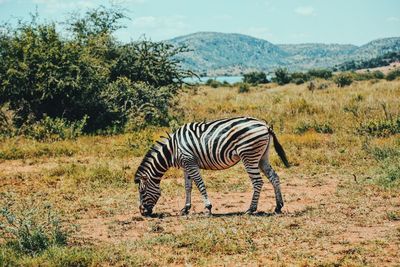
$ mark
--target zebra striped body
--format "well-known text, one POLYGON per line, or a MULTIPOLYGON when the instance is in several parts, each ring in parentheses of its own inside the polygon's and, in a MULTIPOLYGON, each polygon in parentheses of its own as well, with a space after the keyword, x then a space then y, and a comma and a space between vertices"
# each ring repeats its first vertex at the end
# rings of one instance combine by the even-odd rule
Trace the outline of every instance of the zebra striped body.
POLYGON ((203 196, 206 208, 211 212, 211 204, 208 198, 205 185, 200 175, 199 169, 218 170, 227 169, 242 160, 253 184, 254 192, 249 211, 253 212, 257 209, 258 200, 263 181, 260 175, 260 169, 267 175, 273 184, 277 198, 277 212, 283 205, 279 184, 279 178, 268 163, 268 151, 271 134, 274 139, 275 147, 279 146, 281 150, 280 156, 287 165, 286 157, 271 128, 264 122, 250 117, 239 117, 237 118, 225 119, 209 122, 196 122, 185 124, 165 140, 152 148, 145 156, 135 175, 135 181, 140 184, 141 211, 151 212, 160 195, 159 183, 165 171, 172 167, 180 167, 184 169, 186 194, 186 204, 181 213, 187 213, 191 205, 191 196, 192 182, 193 180, 203 196))
POLYGON ((189 123, 177 130, 173 137, 177 139, 178 146, 182 155, 192 155, 198 162, 200 169, 219 170, 226 169, 234 165, 240 161, 240 154, 244 154, 248 149, 252 155, 256 156, 260 150, 265 150, 260 153, 265 151, 267 143, 269 142, 268 127, 265 123, 251 118, 236 118, 232 119, 220 120, 211 122, 189 123))

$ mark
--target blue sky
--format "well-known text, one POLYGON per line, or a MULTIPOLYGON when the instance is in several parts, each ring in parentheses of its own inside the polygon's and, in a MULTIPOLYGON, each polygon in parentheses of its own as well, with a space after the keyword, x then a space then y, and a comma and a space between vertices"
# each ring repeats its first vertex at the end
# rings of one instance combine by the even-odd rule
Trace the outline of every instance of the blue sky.
MULTIPOLYGON (((264 39, 274 43, 307 43, 311 42, 364 44, 374 39, 386 37, 400 36, 400 0, 337 0, 333 1, 323 0, 201 0, 111 0, 128 9, 128 14, 131 20, 124 21, 127 28, 117 31, 117 37, 123 41, 135 40, 144 35, 154 41, 163 40, 190 33, 201 31, 232 32, 245 34, 264 39)), ((28 18, 30 12, 34 12, 36 7, 41 17, 47 20, 62 21, 69 12, 91 8, 101 5, 110 5, 110 1, 98 0, 73 0, 69 1, 47 0, 0 0, 0 20, 13 22, 18 18, 28 18)))

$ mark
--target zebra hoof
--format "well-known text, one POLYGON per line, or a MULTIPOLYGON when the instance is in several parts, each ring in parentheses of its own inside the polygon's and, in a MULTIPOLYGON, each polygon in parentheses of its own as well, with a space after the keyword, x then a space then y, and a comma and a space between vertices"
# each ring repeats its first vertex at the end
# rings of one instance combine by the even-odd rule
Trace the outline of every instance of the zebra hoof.
POLYGON ((256 209, 251 208, 249 209, 244 213, 247 215, 253 215, 256 211, 256 209))
POLYGON ((190 214, 189 213, 190 207, 185 207, 181 210, 180 215, 183 216, 190 214))
POLYGON ((275 212, 274 210, 275 214, 282 214, 281 208, 275 208, 275 212))
POLYGON ((204 214, 207 216, 211 216, 212 215, 211 208, 212 210, 212 205, 211 204, 207 206, 206 206, 204 210, 204 214))
POLYGON ((204 213, 204 216, 208 217, 212 216, 212 213, 210 209, 205 209, 203 215, 204 213))

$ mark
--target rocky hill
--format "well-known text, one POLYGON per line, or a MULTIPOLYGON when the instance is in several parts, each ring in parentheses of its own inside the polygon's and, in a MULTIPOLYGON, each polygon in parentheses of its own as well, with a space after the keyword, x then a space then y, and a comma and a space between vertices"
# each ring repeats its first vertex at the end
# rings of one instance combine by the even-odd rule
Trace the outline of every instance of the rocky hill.
POLYGON ((272 71, 278 67, 286 67, 291 70, 304 70, 312 68, 323 68, 332 67, 350 60, 364 60, 376 57, 389 52, 400 51, 400 38, 396 37, 392 38, 377 39, 359 47, 351 44, 322 44, 318 43, 300 44, 273 44, 268 41, 241 34, 233 34, 210 32, 199 32, 166 41, 176 45, 185 45, 192 50, 181 55, 184 67, 203 75, 232 75, 244 73, 255 70, 264 71, 272 71))

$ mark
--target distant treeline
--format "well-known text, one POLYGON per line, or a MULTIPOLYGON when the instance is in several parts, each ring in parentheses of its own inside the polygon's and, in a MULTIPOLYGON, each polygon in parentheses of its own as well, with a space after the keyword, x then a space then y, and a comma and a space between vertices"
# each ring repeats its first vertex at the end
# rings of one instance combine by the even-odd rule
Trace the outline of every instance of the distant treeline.
POLYGON ((143 127, 149 125, 167 125, 176 118, 170 113, 173 99, 186 77, 192 76, 191 72, 182 70, 176 55, 188 49, 181 47, 173 47, 172 45, 144 40, 122 44, 113 37, 113 33, 122 27, 120 21, 126 18, 123 11, 113 8, 100 7, 88 11, 82 16, 72 16, 62 24, 63 35, 55 23, 39 22, 38 15, 33 15, 31 22, 21 22, 16 26, 2 25, 0 35, 0 135, 24 133, 39 138, 54 135, 58 136, 77 135, 83 132, 108 132, 113 133, 143 127))
POLYGON ((400 61, 400 51, 396 52, 393 52, 387 53, 381 56, 368 60, 356 61, 354 60, 343 63, 339 65, 334 68, 336 70, 343 71, 347 71, 363 69, 382 67, 390 65, 391 63, 400 61))
POLYGON ((246 88, 246 85, 253 85, 264 84, 272 82, 282 85, 293 83, 299 85, 308 82, 310 89, 313 89, 315 79, 316 80, 330 80, 336 83, 337 87, 343 87, 349 85, 354 81, 370 80, 374 79, 376 80, 385 79, 390 81, 400 77, 400 68, 393 70, 386 75, 381 71, 353 72, 355 71, 341 72, 333 72, 333 70, 327 69, 312 69, 306 72, 290 72, 285 68, 277 68, 269 77, 266 73, 257 71, 244 74, 243 78, 243 82, 231 85, 226 82, 220 82, 210 78, 205 84, 215 88, 222 86, 239 86, 239 93, 249 91, 240 88, 246 88))

